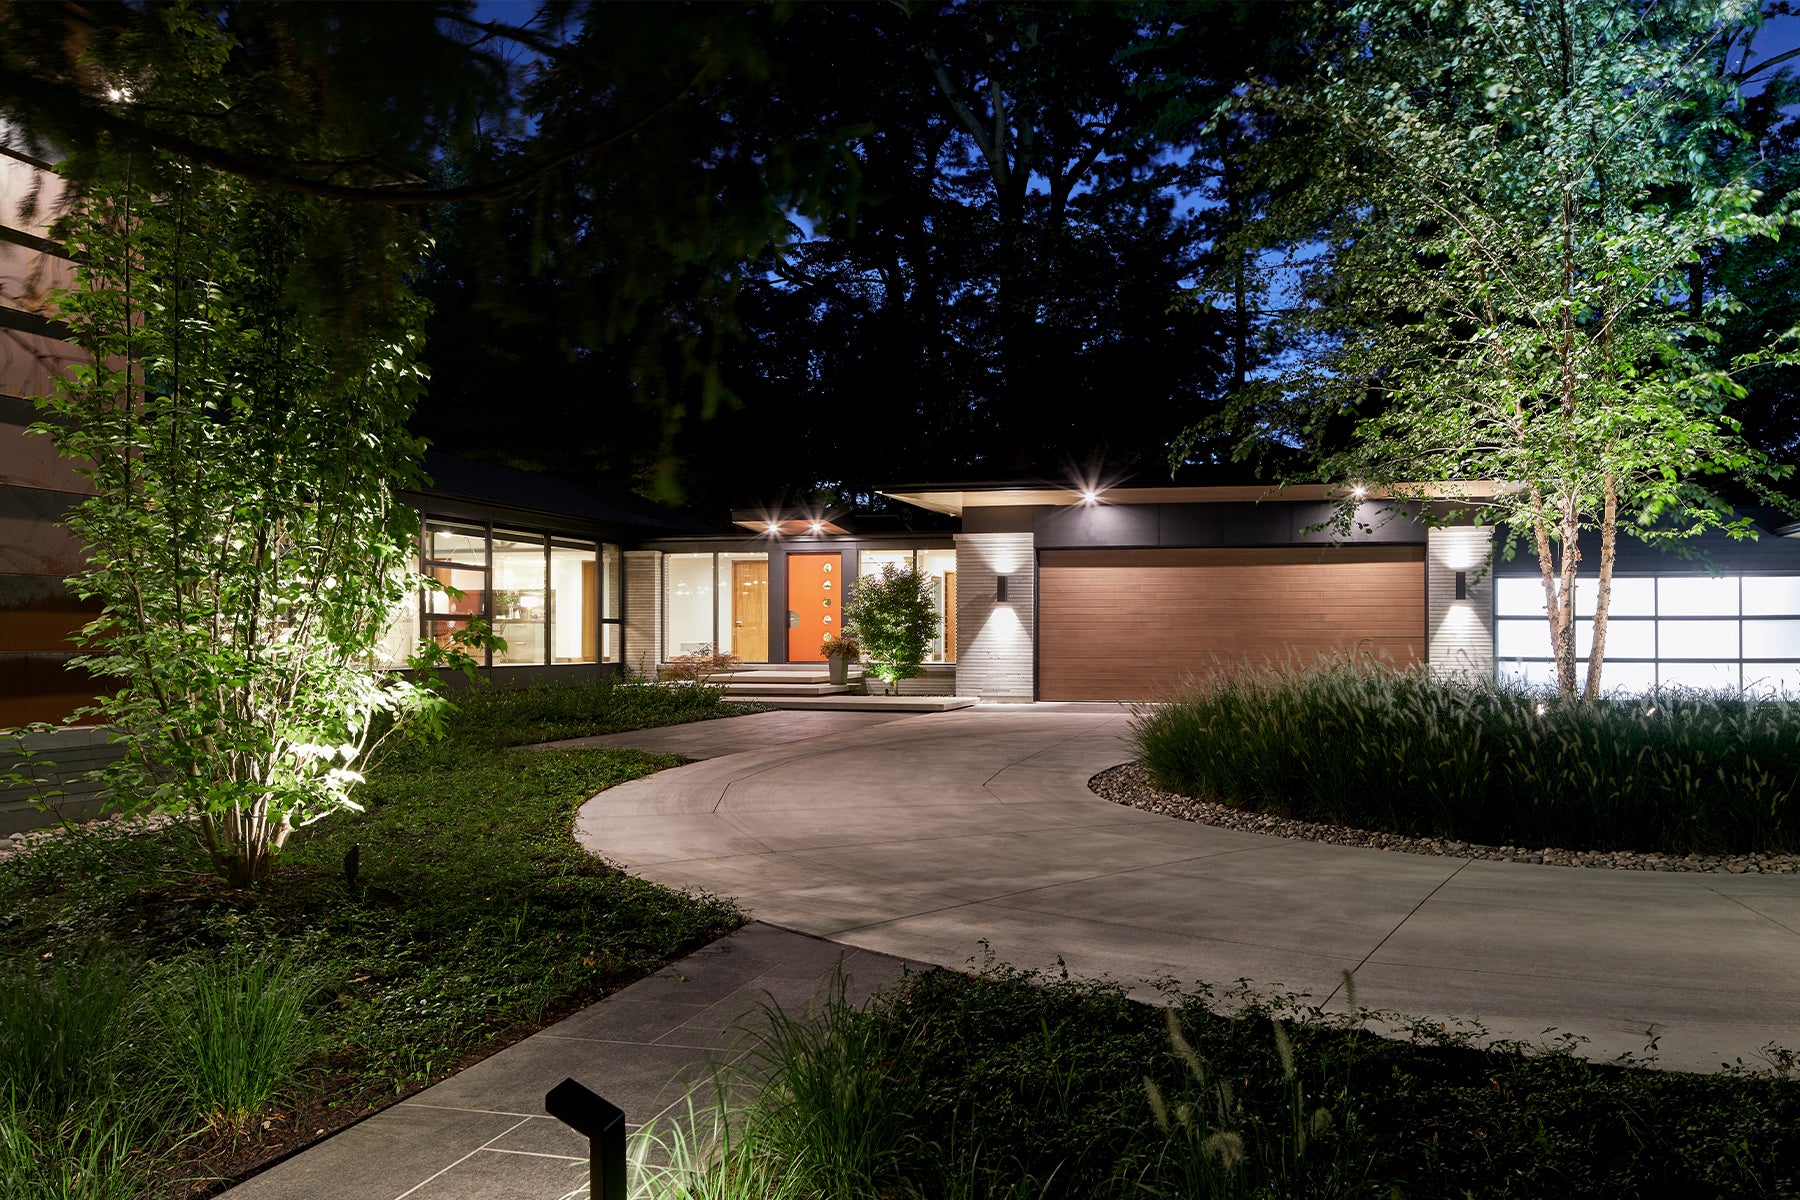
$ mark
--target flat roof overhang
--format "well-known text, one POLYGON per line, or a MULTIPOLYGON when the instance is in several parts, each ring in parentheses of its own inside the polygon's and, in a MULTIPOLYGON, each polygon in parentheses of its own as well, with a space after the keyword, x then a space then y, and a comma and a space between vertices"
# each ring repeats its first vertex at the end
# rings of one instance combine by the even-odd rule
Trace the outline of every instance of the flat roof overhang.
POLYGON ((1089 490, 1078 487, 1021 485, 1017 483, 900 486, 879 490, 879 494, 928 510, 959 518, 970 508, 1055 507, 1089 504, 1120 505, 1235 503, 1270 501, 1283 502, 1318 502, 1351 499, 1417 501, 1481 501, 1515 490, 1519 485, 1488 481, 1472 481, 1464 483, 1401 483, 1359 490, 1352 486, 1316 484, 1276 487, 1253 485, 1201 487, 1126 487, 1089 490))

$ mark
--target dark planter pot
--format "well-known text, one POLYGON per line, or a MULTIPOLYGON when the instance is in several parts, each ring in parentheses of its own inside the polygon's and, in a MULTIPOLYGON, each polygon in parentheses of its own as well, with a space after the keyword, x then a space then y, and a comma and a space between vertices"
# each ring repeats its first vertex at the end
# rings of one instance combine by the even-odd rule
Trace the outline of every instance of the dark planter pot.
POLYGON ((832 655, 827 657, 829 682, 833 685, 843 685, 847 683, 849 660, 843 655, 832 655))

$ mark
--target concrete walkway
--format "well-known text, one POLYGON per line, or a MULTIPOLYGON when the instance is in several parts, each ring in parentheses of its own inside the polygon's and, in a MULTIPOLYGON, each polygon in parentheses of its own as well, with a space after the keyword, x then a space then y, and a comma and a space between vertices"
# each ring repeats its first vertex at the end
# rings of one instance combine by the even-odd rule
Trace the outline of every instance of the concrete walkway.
POLYGON ((544 1094, 570 1076, 622 1108, 632 1129, 684 1104, 688 1087, 707 1081, 714 1064, 742 1051, 744 1026, 754 1028, 767 1004, 799 1017, 823 997, 840 971, 853 1003, 899 979, 907 963, 754 923, 608 998, 295 1156, 223 1194, 230 1200, 559 1200, 586 1186, 588 1142, 544 1113, 544 1094))
MULTIPOLYGON (((916 717, 781 712, 652 732, 697 757, 705 744, 732 752, 608 790, 582 808, 576 835, 593 851, 647 878, 735 897, 755 918, 860 948, 955 968, 984 952, 1019 966, 1050 966, 1060 956, 1072 971, 1130 982, 1165 976, 1226 987, 1243 977, 1265 991, 1306 991, 1339 1006, 1342 971, 1353 971, 1360 1004, 1417 1016, 1479 1018, 1495 1034, 1536 1039, 1549 1027, 1586 1036, 1592 1057, 1642 1050, 1654 1033, 1663 1065, 1702 1071, 1739 1058, 1751 1063, 1769 1041, 1800 1048, 1800 877, 1621 872, 1427 857, 1272 838, 1163 818, 1097 799, 1085 785, 1093 773, 1128 759, 1127 716, 1117 705, 980 706, 916 717)), ((675 749, 669 742, 627 733, 620 742, 675 749)))

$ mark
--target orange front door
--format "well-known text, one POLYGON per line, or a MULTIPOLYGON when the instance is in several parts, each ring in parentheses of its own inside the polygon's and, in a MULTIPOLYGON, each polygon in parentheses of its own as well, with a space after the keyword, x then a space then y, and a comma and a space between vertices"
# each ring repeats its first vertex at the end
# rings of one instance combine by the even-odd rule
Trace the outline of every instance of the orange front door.
POLYGON ((841 606, 844 594, 841 554, 788 554, 788 657, 791 662, 822 662, 825 658, 821 648, 825 640, 837 638, 841 630, 841 606))

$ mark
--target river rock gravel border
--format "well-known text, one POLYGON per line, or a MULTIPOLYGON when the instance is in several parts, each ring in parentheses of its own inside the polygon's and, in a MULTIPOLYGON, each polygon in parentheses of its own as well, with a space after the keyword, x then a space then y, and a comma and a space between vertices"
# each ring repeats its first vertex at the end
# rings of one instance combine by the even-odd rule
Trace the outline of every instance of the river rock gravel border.
POLYGON ((1102 799, 1171 817, 1216 826, 1282 837, 1424 855, 1517 862, 1558 866, 1646 871, 1747 874, 1800 874, 1800 856, 1779 854, 1683 856, 1625 851, 1589 851, 1485 845, 1445 839, 1415 837, 1291 819, 1161 791, 1150 782, 1147 772, 1135 761, 1110 768, 1091 777, 1088 787, 1102 799))

